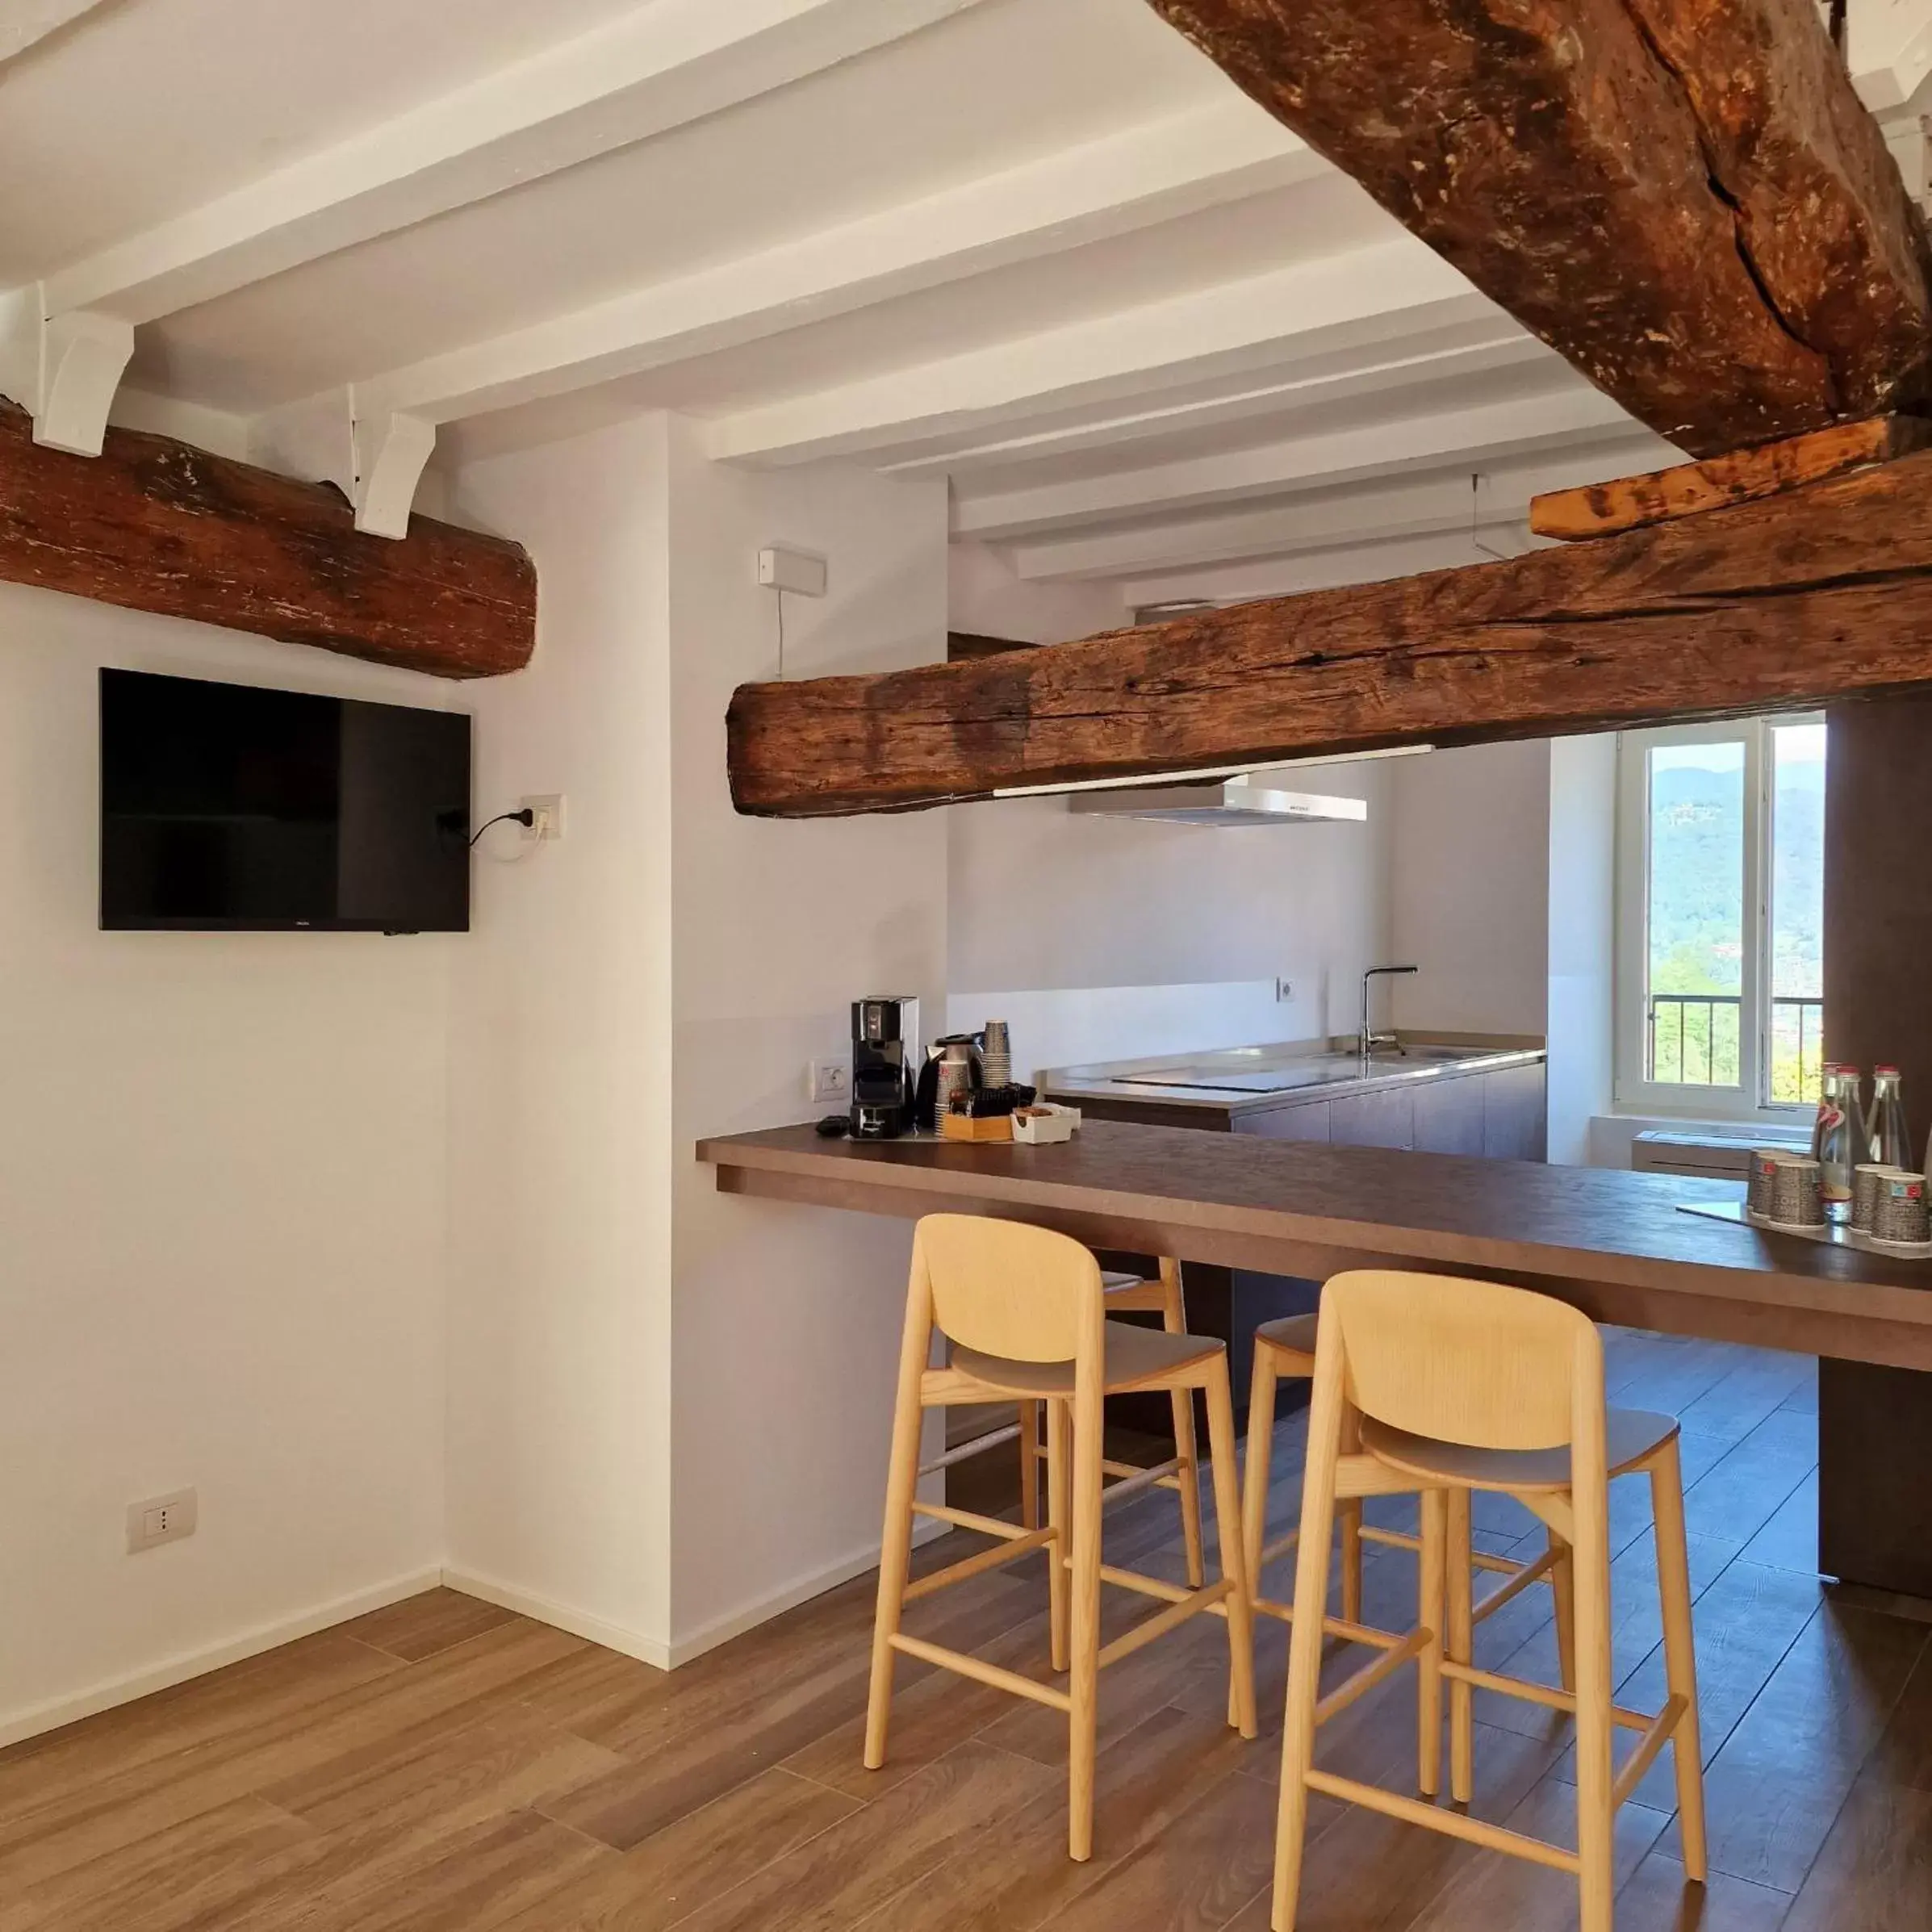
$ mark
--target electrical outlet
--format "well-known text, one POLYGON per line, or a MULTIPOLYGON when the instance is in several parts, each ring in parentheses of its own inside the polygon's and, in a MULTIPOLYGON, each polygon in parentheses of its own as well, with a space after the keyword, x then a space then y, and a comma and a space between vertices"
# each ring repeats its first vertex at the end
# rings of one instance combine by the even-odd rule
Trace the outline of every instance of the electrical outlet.
POLYGON ((808 1070, 808 1096, 814 1103, 845 1105, 851 1099, 851 1075, 849 1064, 844 1059, 810 1061, 808 1070))
POLYGON ((527 795, 519 799, 520 808, 530 809, 534 815, 532 825, 519 828, 523 840, 562 840, 565 833, 565 797, 560 794, 527 795))
POLYGON ((129 1504, 127 1514, 127 1549, 134 1554, 164 1543, 182 1540, 194 1534, 198 1523, 197 1491, 190 1488, 129 1504))
POLYGON ((1290 978, 1278 976, 1275 981, 1275 997, 1278 1003, 1292 1002, 1296 996, 1294 983, 1290 978))

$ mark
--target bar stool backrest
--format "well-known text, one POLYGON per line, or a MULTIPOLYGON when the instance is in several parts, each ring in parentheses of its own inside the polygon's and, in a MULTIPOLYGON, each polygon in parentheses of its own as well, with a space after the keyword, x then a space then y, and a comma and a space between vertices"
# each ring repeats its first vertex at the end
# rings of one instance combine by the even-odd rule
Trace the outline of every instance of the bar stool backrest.
POLYGON ((1600 1340, 1589 1318, 1562 1302, 1528 1290, 1479 1280, 1391 1270, 1354 1270, 1333 1276, 1324 1286, 1321 1306, 1322 1340, 1333 1324, 1342 1343, 1344 1394, 1361 1413, 1412 1434, 1479 1449, 1520 1450, 1566 1447, 1587 1433, 1600 1439, 1604 1383, 1600 1340), (1595 1428, 1580 1421, 1594 1405, 1595 1428))
POLYGON ((985 1354, 1028 1362, 1072 1361, 1098 1344, 1103 1312, 1101 1270, 1093 1253, 1072 1238, 1029 1225, 976 1215, 936 1215, 923 1217, 916 1227, 913 1266, 914 1298, 918 1300, 922 1278, 928 1290, 935 1324, 953 1342, 985 1354))

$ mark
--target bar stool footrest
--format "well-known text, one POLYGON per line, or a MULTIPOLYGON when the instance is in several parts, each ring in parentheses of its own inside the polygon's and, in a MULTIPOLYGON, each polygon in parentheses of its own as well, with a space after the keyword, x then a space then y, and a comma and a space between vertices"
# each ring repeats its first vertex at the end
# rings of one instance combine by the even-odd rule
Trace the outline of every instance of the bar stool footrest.
POLYGON ((1304 1777, 1307 1788, 1473 1843, 1550 1867, 1574 1876, 1580 1876, 1581 1861, 1577 1854, 1458 1812, 1311 1768, 1304 1777))
POLYGON ((1071 1695, 1053 1685, 1040 1683, 972 1656, 897 1632, 889 1640, 895 1650, 1061 1712, 1071 1712, 1071 1695))

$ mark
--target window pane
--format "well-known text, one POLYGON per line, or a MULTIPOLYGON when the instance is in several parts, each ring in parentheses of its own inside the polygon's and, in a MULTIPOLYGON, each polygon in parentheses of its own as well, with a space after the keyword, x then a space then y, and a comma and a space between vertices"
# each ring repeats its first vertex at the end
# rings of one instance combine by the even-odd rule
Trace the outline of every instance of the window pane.
POLYGON ((1740 739, 1702 743, 1679 742, 1651 747, 1648 763, 1647 1077, 1662 1083, 1736 1087, 1740 1081, 1740 1027, 1744 951, 1745 746, 1740 739))
POLYGON ((1768 1070, 1768 1098, 1774 1102, 1796 1102, 1816 1099, 1821 1065, 1821 988, 1824 788, 1826 733, 1823 722, 1774 726, 1772 740, 1772 868, 1771 910, 1771 1063, 1768 1070))

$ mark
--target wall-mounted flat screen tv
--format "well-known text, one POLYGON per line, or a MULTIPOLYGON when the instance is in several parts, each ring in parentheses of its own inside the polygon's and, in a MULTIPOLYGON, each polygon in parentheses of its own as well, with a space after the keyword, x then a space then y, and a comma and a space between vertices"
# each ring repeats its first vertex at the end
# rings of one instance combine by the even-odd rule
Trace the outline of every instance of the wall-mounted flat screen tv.
POLYGON ((469 928, 470 718, 466 715, 106 668, 100 672, 101 858, 100 924, 105 929, 454 931, 469 928))

